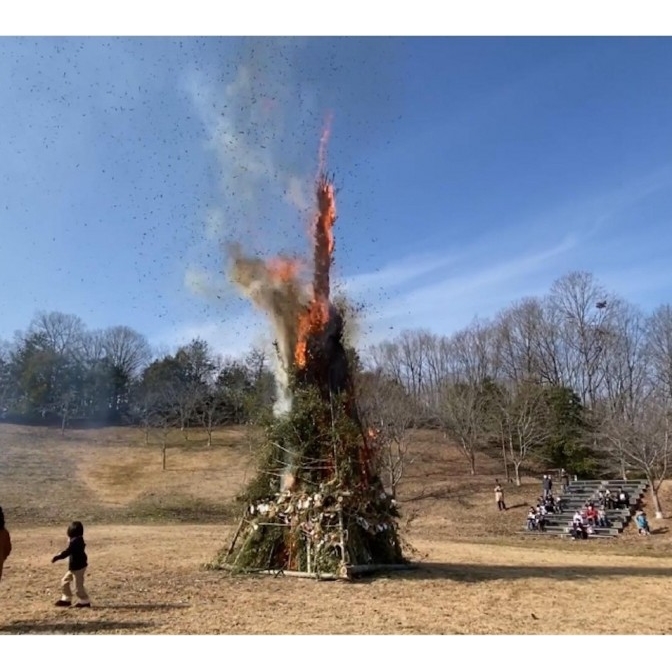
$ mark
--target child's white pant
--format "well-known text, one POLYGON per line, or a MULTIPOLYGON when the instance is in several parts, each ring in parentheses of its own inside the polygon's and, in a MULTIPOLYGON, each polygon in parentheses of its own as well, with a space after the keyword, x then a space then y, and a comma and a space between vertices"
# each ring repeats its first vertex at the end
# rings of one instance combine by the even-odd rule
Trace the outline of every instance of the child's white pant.
POLYGON ((85 603, 89 603, 89 597, 84 586, 84 576, 87 568, 72 571, 68 570, 61 581, 62 593, 62 600, 66 601, 70 601, 73 595, 71 585, 74 579, 75 587, 75 593, 80 602, 85 603))

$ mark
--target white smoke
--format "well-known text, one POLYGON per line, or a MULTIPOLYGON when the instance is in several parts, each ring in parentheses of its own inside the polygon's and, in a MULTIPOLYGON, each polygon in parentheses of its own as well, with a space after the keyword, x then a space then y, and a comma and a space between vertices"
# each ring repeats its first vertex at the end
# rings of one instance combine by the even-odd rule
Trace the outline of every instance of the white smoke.
POLYGON ((292 367, 298 337, 297 330, 300 314, 304 312, 310 299, 308 288, 300 286, 298 282, 292 279, 280 279, 271 272, 263 260, 256 258, 243 256, 239 248, 234 247, 231 251, 230 277, 246 297, 268 316, 273 327, 277 349, 275 367, 275 376, 277 395, 274 411, 276 416, 289 412, 292 402, 292 397, 289 382, 289 373, 292 367))

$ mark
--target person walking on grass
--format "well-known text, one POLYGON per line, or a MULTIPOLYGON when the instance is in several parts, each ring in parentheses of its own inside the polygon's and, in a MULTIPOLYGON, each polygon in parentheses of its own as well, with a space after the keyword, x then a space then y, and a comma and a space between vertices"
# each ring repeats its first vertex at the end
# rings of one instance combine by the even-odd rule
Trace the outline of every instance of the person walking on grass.
POLYGON ((62 596, 55 604, 59 607, 71 607, 73 594, 70 583, 75 582, 75 593, 78 599, 75 607, 90 607, 90 600, 84 586, 85 573, 88 566, 88 559, 85 550, 86 545, 83 536, 84 532, 83 523, 75 521, 68 526, 67 533, 69 543, 66 549, 52 558, 52 564, 67 557, 69 560, 68 569, 61 582, 62 596))
POLYGON ((495 498, 497 506, 500 511, 504 510, 505 512, 506 507, 503 496, 503 490, 497 478, 496 481, 496 486, 494 490, 495 494, 495 498))
POLYGON ((3 567, 5 561, 10 554, 12 549, 11 538, 9 533, 5 526, 5 520, 2 508, 0 506, 0 580, 2 579, 3 567))

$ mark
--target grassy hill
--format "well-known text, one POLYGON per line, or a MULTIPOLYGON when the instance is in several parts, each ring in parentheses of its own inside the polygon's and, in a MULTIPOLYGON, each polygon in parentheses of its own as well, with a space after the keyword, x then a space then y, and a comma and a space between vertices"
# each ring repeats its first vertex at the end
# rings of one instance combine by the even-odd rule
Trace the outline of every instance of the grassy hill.
MULTIPOLYGON (((500 476, 498 462, 483 455, 478 458, 479 476, 470 476, 460 453, 431 431, 413 433, 410 464, 399 491, 403 534, 422 563, 418 570, 346 584, 264 576, 242 577, 204 569, 233 530, 232 501, 254 470, 254 431, 244 427, 219 430, 210 449, 203 435, 192 431, 187 439, 178 431, 169 437, 166 467, 163 471, 159 436, 150 437, 149 446, 140 430, 120 429, 61 431, 0 425, 0 499, 14 543, 0 586, 4 598, 0 633, 342 634, 545 633, 665 633, 672 629, 666 595, 672 568, 666 522, 650 519, 657 534, 641 539, 632 529, 613 541, 581 542, 521 535, 527 504, 537 497, 540 481, 528 477, 520 488, 506 485, 507 512, 497 512, 494 501, 494 479, 500 476), (51 556, 63 547, 66 524, 75 517, 85 522, 90 564, 87 583, 94 604, 91 610, 59 610, 53 607, 64 565, 51 565, 51 556)), ((668 486, 663 490, 663 506, 672 508, 672 492, 668 486)))

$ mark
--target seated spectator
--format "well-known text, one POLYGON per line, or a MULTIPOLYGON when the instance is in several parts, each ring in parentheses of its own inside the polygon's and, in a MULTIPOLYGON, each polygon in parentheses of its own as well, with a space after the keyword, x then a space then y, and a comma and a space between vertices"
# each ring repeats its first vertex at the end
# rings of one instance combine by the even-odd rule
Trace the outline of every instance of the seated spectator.
POLYGON ((589 502, 586 507, 585 511, 585 515, 586 521, 589 525, 595 524, 597 520, 597 511, 591 502, 589 502))
POLYGON ((606 510, 614 510, 615 506, 614 496, 607 487, 604 493, 604 504, 606 510))
MULTIPOLYGON (((576 513, 572 526, 570 533, 574 540, 583 539, 587 539, 587 531, 585 526, 580 520, 576 520, 576 513)), ((580 513, 579 516, 580 519, 580 513)))
POLYGON ((555 501, 555 508, 557 513, 563 513, 564 509, 562 502, 562 499, 558 497, 555 501))
POLYGON ((600 506, 597 510, 597 525, 600 527, 609 527, 609 521, 606 515, 606 512, 604 506, 600 506))
POLYGON ((527 517, 527 527, 528 531, 535 531, 537 528, 537 515, 536 511, 534 507, 530 507, 527 517))
POLYGON ((619 487, 618 500, 618 508, 623 509, 629 507, 629 495, 620 488, 619 487))
POLYGON ((648 521, 644 512, 640 510, 637 513, 635 520, 638 530, 639 534, 650 535, 650 530, 649 526, 648 521))

